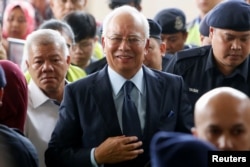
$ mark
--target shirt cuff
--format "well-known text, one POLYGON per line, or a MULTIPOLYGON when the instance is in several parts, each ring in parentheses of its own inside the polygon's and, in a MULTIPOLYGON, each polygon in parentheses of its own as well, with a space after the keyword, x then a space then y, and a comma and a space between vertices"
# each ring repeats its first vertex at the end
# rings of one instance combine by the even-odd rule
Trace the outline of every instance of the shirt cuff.
POLYGON ((92 148, 91 151, 91 159, 92 167, 99 167, 96 161, 94 156, 95 148, 92 148))

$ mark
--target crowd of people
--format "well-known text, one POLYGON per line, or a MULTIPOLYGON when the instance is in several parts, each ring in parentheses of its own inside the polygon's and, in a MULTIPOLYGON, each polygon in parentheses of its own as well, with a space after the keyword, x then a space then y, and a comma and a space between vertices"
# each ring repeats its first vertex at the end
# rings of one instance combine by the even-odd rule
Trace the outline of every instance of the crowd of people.
POLYGON ((207 166, 209 160, 207 155, 208 151, 250 151, 250 8, 249 1, 241 0, 207 0, 205 4, 200 0, 196 0, 200 12, 192 22, 187 23, 185 13, 179 8, 166 8, 157 12, 153 18, 148 18, 141 12, 143 8, 140 0, 109 0, 107 5, 111 10, 100 24, 90 12, 85 11, 88 0, 52 0, 48 1, 30 0, 11 0, 6 2, 0 25, 0 159, 6 167, 24 166, 29 167, 86 167, 144 167, 207 166), (13 47, 11 39, 21 40, 23 52, 10 52, 13 47), (10 57, 13 53, 22 58, 19 64, 11 61, 10 57))

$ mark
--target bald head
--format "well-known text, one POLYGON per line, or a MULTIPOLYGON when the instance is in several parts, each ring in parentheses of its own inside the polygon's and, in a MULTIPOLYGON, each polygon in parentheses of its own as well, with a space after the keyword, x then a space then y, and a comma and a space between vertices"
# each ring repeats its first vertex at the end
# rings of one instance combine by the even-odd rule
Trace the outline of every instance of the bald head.
POLYGON ((224 150, 250 150, 250 101, 248 96, 241 92, 235 89, 228 87, 221 87, 212 90, 208 92, 199 98, 195 105, 195 128, 191 131, 198 137, 211 142, 216 145, 219 149, 224 150))
POLYGON ((202 96, 198 99, 195 105, 195 124, 197 120, 199 123, 199 117, 202 117, 203 115, 210 114, 206 112, 208 111, 218 111, 225 114, 229 111, 235 112, 244 113, 250 116, 250 105, 248 96, 242 92, 233 88, 227 87, 222 87, 211 90, 202 96))

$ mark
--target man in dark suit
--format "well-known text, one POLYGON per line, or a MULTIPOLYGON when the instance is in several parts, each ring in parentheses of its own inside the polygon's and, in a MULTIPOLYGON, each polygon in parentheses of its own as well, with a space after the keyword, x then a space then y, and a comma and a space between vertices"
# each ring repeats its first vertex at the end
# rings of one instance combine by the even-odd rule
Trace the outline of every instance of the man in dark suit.
POLYGON ((57 124, 55 128, 48 148, 45 154, 46 163, 47 167, 57 166, 64 167, 103 166, 128 167, 143 167, 149 160, 149 147, 152 136, 159 130, 189 132, 193 122, 193 117, 190 106, 187 102, 186 96, 183 93, 183 82, 181 77, 159 71, 149 69, 143 65, 144 56, 147 52, 149 45, 149 26, 146 18, 139 11, 132 7, 126 6, 122 6, 112 11, 106 18, 103 25, 102 43, 106 54, 108 64, 102 70, 76 82, 67 85, 65 89, 63 100, 60 107, 60 116, 57 124), (133 110, 137 116, 138 121, 125 121, 125 114, 130 115, 133 110), (134 135, 127 134, 126 129, 132 124, 132 134, 136 128, 138 132, 134 135), (127 83, 133 84, 131 94, 125 91, 127 83), (124 106, 128 101, 134 104, 130 111, 124 114, 125 108, 132 107, 129 105, 124 106))

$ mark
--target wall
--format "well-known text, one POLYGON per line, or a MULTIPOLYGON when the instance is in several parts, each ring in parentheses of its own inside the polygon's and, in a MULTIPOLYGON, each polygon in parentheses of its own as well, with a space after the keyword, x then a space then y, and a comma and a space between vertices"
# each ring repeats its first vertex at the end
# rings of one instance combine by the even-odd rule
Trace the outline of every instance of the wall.
MULTIPOLYGON (((162 9, 172 7, 176 7, 181 9, 186 13, 187 21, 191 21, 192 19, 198 15, 198 10, 195 3, 195 0, 142 0, 142 13, 146 15, 145 16, 149 18, 153 18, 158 11, 162 9)), ((108 7, 108 0, 88 0, 87 11, 88 11, 94 15, 98 21, 102 21, 106 14, 110 11, 108 7)))

